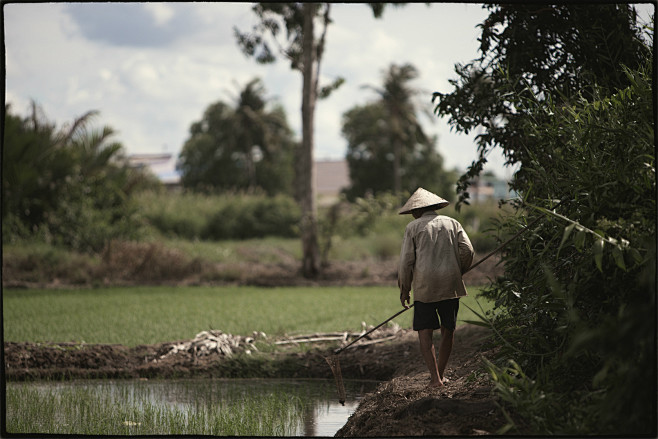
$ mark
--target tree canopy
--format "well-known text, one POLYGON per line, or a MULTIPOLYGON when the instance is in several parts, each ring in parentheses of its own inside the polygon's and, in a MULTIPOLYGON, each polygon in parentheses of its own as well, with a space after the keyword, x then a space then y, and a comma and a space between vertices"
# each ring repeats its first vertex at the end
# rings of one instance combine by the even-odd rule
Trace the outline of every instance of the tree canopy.
POLYGON ((418 115, 421 111, 414 98, 419 92, 408 84, 417 77, 417 71, 411 64, 399 65, 390 65, 383 75, 383 88, 371 87, 380 97, 373 102, 352 108, 343 115, 343 136, 348 140, 347 161, 349 166, 351 185, 346 191, 348 198, 352 199, 370 193, 393 192, 399 194, 403 191, 411 193, 420 186, 440 194, 447 199, 452 199, 454 175, 443 170, 443 160, 436 149, 437 139, 426 134, 418 119, 418 115))
POLYGON ((591 4, 529 5, 488 5, 492 12, 481 26, 481 57, 465 66, 457 65, 453 93, 435 93, 437 115, 447 116, 457 131, 483 130, 477 137, 480 157, 460 180, 461 198, 466 201, 466 180, 482 171, 488 151, 501 147, 509 162, 520 166, 511 184, 521 197, 513 202, 515 214, 503 219, 497 232, 501 241, 536 219, 540 222, 507 246, 503 254, 505 273, 483 293, 496 302, 496 310, 482 319, 494 329, 502 349, 496 363, 488 365, 507 411, 513 410, 534 434, 647 434, 656 435, 655 365, 656 345, 655 275, 656 191, 655 158, 655 102, 653 86, 653 48, 641 39, 641 28, 630 5, 591 4))
MULTIPOLYGON (((500 148, 509 164, 521 164, 521 172, 517 174, 513 189, 520 189, 527 182, 523 168, 531 160, 527 152, 534 142, 527 138, 523 126, 528 114, 511 99, 519 90, 530 89, 541 100, 548 99, 548 92, 553 100, 568 105, 581 98, 592 100, 602 93, 610 93, 629 85, 628 79, 619 66, 637 69, 649 54, 642 40, 635 10, 629 4, 552 4, 489 4, 485 7, 491 11, 489 16, 481 25, 480 56, 468 63, 455 65, 456 79, 449 80, 454 90, 448 93, 434 92, 435 114, 447 118, 453 129, 467 134, 475 129, 482 130, 476 137, 479 157, 459 180, 458 187, 461 202, 468 199, 468 182, 480 173, 487 161, 486 157, 493 148, 500 148)), ((534 114, 540 123, 551 115, 534 114)))
POLYGON ((3 242, 17 236, 25 237, 37 234, 48 241, 68 246, 78 250, 95 251, 101 250, 106 241, 115 237, 135 237, 139 230, 139 219, 130 195, 138 188, 156 183, 144 173, 129 167, 121 144, 112 140, 116 132, 108 125, 98 130, 90 125, 99 112, 91 111, 59 129, 47 119, 37 104, 33 102, 31 115, 23 118, 13 114, 9 105, 5 106, 5 125, 2 164, 2 200, 3 242))
POLYGON ((232 105, 222 101, 215 102, 207 107, 201 120, 193 123, 190 128, 190 137, 186 140, 179 158, 178 168, 181 172, 181 180, 184 187, 200 190, 251 190, 259 188, 272 195, 279 193, 292 194, 293 158, 296 145, 283 108, 279 105, 269 105, 265 88, 260 79, 253 79, 240 90, 239 96, 232 105))

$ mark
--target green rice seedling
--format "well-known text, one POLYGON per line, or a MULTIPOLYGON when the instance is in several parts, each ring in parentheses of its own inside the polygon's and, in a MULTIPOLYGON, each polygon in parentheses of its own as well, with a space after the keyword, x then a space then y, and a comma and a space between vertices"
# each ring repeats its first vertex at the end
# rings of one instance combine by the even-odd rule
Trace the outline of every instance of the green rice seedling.
POLYGON ((36 385, 28 383, 11 383, 7 388, 7 432, 14 434, 49 434, 112 435, 183 435, 254 436, 293 435, 299 427, 305 402, 299 397, 286 392, 256 393, 251 394, 224 392, 219 400, 200 402, 193 404, 175 404, 166 402, 148 386, 137 384, 129 388, 117 389, 111 384, 89 386, 72 384, 67 386, 47 385, 36 385))
MULTIPOLYGON (((269 335, 296 334, 345 330, 360 331, 362 322, 374 326, 400 310, 399 294, 396 288, 380 287, 282 288, 232 287, 136 287, 124 288, 65 290, 7 290, 3 292, 4 331, 5 341, 115 343, 132 346, 193 338, 198 332, 215 328, 235 335, 251 335, 253 331, 262 331, 269 335)), ((413 312, 407 312, 394 319, 402 328, 410 328, 413 312)), ((470 295, 461 302, 479 311, 474 299, 480 290, 470 287, 470 295)), ((474 320, 466 306, 461 306, 459 320, 474 320)), ((493 305, 480 297, 480 302, 487 311, 493 305)))

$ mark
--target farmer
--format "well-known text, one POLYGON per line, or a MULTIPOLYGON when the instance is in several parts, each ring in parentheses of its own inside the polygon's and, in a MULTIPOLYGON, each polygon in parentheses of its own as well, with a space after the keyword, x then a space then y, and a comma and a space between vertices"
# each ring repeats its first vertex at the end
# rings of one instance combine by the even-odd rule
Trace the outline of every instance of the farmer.
POLYGON ((399 214, 411 214, 415 219, 406 226, 400 257, 398 281, 402 306, 409 309, 410 292, 413 288, 414 305, 413 330, 418 332, 420 351, 430 373, 430 387, 439 387, 444 385, 446 367, 452 348, 460 297, 468 295, 461 275, 470 267, 473 257, 474 251, 470 240, 459 222, 449 217, 437 214, 435 211, 449 205, 448 201, 422 188, 418 188, 399 211, 399 214), (441 340, 437 359, 432 339, 434 330, 441 328, 441 340))

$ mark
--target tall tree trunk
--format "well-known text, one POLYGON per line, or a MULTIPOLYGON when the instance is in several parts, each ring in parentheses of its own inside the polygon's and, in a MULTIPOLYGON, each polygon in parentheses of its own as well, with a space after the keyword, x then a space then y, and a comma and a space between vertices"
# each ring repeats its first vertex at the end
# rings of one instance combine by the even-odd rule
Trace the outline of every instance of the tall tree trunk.
POLYGON ((401 193, 401 176, 400 167, 401 148, 399 139, 396 138, 394 142, 394 156, 393 165, 394 187, 394 194, 399 197, 401 193))
POLYGON ((395 196, 399 197, 401 193, 401 174, 400 170, 401 166, 402 144, 402 130, 399 113, 394 107, 391 111, 391 116, 390 121, 392 129, 393 149, 393 188, 395 196))
POLYGON ((303 254, 303 275, 308 278, 315 277, 319 271, 319 251, 317 233, 317 213, 315 179, 314 146, 314 114, 317 95, 315 76, 316 52, 314 45, 314 25, 313 21, 317 5, 312 3, 303 3, 304 22, 303 27, 303 69, 302 120, 302 148, 300 160, 300 182, 302 186, 301 203, 302 214, 301 227, 303 254))

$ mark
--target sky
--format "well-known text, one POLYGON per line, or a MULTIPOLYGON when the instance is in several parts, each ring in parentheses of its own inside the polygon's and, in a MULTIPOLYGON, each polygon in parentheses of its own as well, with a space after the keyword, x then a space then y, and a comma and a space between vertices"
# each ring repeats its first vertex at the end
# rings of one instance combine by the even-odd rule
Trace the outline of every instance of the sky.
MULTIPOLYGON (((41 106, 47 118, 61 127, 92 109, 101 112, 93 126, 109 125, 118 132, 114 141, 120 141, 128 154, 169 153, 176 157, 189 136, 189 125, 201 119, 204 109, 218 101, 233 103, 240 89, 257 76, 264 82, 268 97, 285 108, 290 126, 301 140, 301 73, 290 69, 289 63, 282 59, 273 64, 261 65, 241 53, 233 34, 233 27, 248 32, 257 21, 251 3, 203 2, 169 3, 112 3, 3 3, 6 65, 5 97, 14 114, 28 115, 31 99, 41 106)), ((321 65, 320 86, 328 84, 341 75, 347 82, 327 99, 318 101, 315 124, 315 160, 339 160, 345 157, 347 143, 341 134, 341 115, 351 108, 375 100, 376 94, 363 85, 381 87, 384 71, 392 64, 413 64, 420 76, 410 85, 425 92, 418 99, 432 113, 431 93, 452 91, 448 80, 456 77, 454 63, 466 63, 478 56, 479 24, 489 15, 481 4, 457 3, 414 3, 401 7, 387 7, 382 18, 376 20, 367 4, 337 3, 331 7, 332 24, 328 28, 325 54, 321 65)), ((420 116, 427 133, 438 135, 438 151, 443 156, 445 168, 463 170, 478 157, 473 135, 452 133, 446 119, 420 116)), ((503 166, 504 160, 499 153, 491 153, 486 169, 503 178, 511 178, 512 170, 503 166)))

